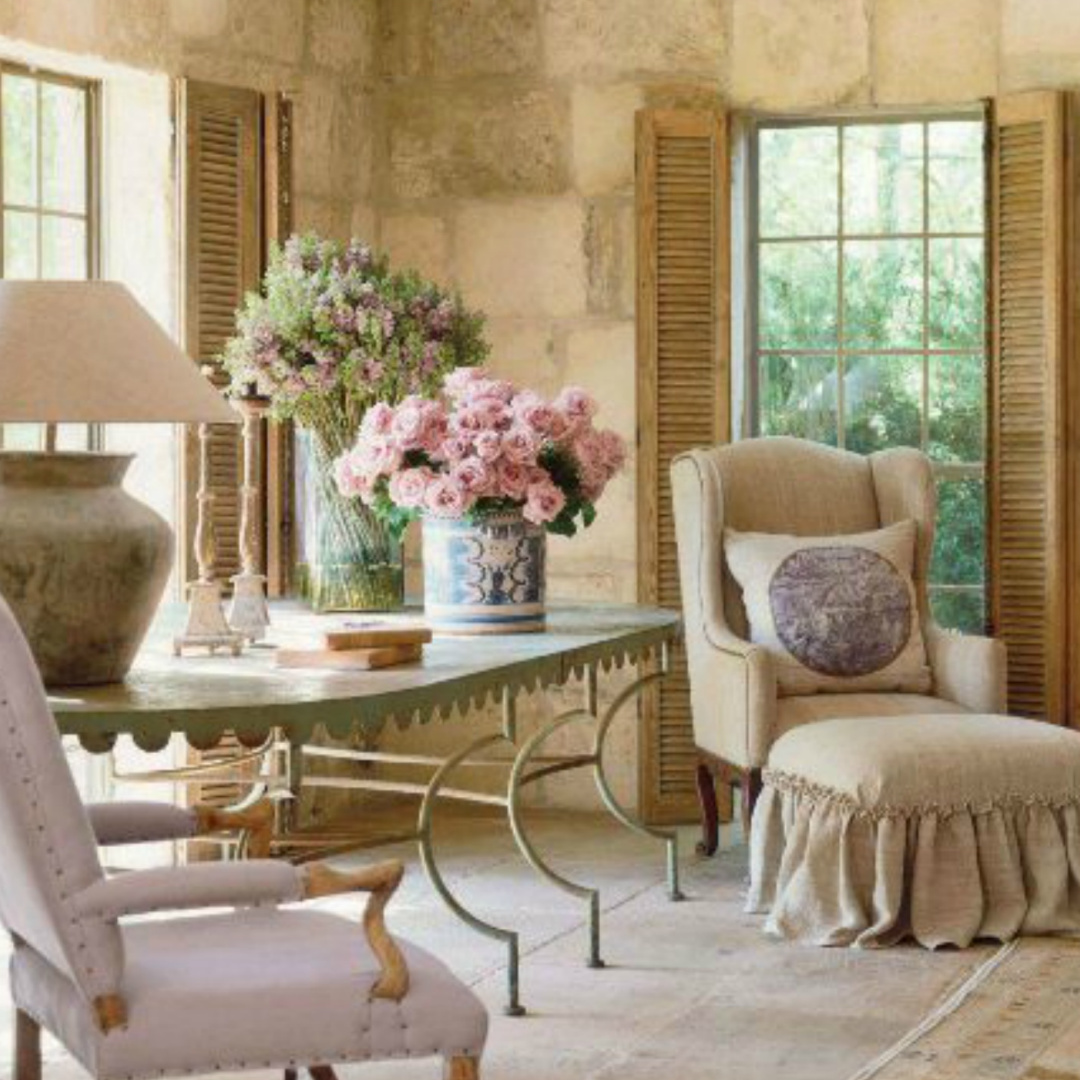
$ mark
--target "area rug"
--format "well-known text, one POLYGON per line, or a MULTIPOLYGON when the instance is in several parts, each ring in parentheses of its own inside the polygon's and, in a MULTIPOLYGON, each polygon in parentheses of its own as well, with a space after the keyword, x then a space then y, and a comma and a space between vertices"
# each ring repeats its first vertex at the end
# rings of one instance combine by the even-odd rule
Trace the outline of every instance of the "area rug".
POLYGON ((854 1075, 849 1080, 1080 1080, 1080 940, 1031 938, 1006 945, 977 968, 965 982, 893 1047, 854 1075))

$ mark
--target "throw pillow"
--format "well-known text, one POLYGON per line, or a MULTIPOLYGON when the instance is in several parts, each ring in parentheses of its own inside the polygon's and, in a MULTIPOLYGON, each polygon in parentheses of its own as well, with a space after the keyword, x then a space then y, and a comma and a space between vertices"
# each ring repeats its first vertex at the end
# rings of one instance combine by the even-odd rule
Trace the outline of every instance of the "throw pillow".
POLYGON ((823 692, 929 692, 931 681, 912 576, 917 525, 911 519, 874 532, 813 538, 725 530, 724 544, 726 563, 742 591, 753 643, 761 644, 776 656, 779 693, 789 695, 823 692))

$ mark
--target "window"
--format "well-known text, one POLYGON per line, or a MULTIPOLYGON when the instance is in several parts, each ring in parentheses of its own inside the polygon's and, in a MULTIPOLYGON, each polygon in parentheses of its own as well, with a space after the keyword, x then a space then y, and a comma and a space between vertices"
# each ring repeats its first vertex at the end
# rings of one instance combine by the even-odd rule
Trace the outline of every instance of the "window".
MULTIPOLYGON (((88 81, 0 62, 0 270, 0 276, 12 279, 84 279, 97 276, 95 141, 95 85, 88 81)), ((0 445, 10 448, 35 449, 41 445, 42 425, 25 424, 0 427, 0 445)), ((85 425, 64 425, 59 432, 60 446, 89 448, 101 435, 85 425)))
POLYGON ((748 391, 749 425, 754 434, 802 436, 865 453, 896 446, 921 447, 934 462, 939 494, 938 529, 930 576, 933 610, 942 625, 981 631, 985 621, 985 272, 984 123, 978 115, 929 118, 760 123, 754 133, 751 237, 752 289, 748 391))

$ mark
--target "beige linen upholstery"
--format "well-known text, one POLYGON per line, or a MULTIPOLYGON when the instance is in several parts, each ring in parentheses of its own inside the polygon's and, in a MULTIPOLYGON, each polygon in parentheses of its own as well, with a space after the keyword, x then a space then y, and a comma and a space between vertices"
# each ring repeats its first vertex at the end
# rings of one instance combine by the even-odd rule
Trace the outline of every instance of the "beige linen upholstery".
MULTIPOLYGON (((190 835, 196 823, 191 814, 154 808, 142 830, 133 822, 139 808, 94 809, 91 818, 78 796, 32 655, 6 603, 0 598, 0 917, 13 939, 12 986, 15 1008, 50 1031, 98 1078, 140 1077, 325 1063, 407 1055, 480 1058, 486 1034, 486 1010, 468 988, 420 949, 406 950, 414 970, 389 978, 386 957, 398 958, 382 926, 381 907, 401 876, 395 864, 344 873, 267 861, 189 865, 105 878, 95 844, 190 835), (280 903, 352 889, 373 891, 364 925, 327 913, 281 910, 280 903), (230 914, 185 916, 135 926, 122 921, 129 913, 229 906, 230 914)), ((27 1051, 26 1075, 38 1077, 27 1051)))
POLYGON ((818 694, 781 698, 777 702, 775 730, 778 738, 795 728, 835 718, 861 717, 871 715, 891 717, 898 716, 954 714, 968 712, 963 707, 950 700, 915 693, 846 693, 842 694, 818 694))
MULTIPOLYGON (((932 674, 934 698, 952 703, 958 711, 1001 712, 1005 707, 1005 652, 1000 642, 944 632, 931 621, 927 594, 927 576, 934 535, 935 489, 929 460, 916 450, 894 449, 866 457, 794 438, 753 439, 679 455, 672 464, 672 485, 696 746, 717 758, 745 770, 764 766, 771 744, 789 724, 781 720, 775 666, 767 651, 749 643, 746 615, 739 590, 725 564, 722 539, 726 526, 744 532, 782 533, 810 537, 864 533, 912 518, 918 526, 914 581, 932 674)), ((869 713, 892 711, 871 706, 869 713)))
POLYGON ((765 928, 775 935, 828 945, 888 945, 909 936, 926 946, 967 945, 977 938, 1008 939, 1016 935, 1080 931, 1080 734, 1050 725, 1006 716, 957 715, 833 719, 790 731, 773 746, 752 825, 750 911, 769 913, 765 928))
POLYGON ((86 808, 97 843, 102 846, 123 845, 190 838, 197 833, 197 816, 193 810, 164 803, 147 801, 128 801, 124 802, 88 804, 86 808))

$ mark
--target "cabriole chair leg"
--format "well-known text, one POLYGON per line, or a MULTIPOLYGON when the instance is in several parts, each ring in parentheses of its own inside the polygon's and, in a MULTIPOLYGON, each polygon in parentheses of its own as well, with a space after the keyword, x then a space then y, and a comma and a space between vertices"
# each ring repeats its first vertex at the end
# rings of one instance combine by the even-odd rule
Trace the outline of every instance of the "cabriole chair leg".
POLYGON ((284 1070, 284 1075, 283 1080, 298 1080, 298 1070, 295 1068, 289 1067, 284 1070))
POLYGON ((480 1080, 479 1059, 472 1057, 462 1056, 447 1060, 444 1067, 444 1080, 480 1080))
POLYGON ((335 1070, 330 1065, 313 1065, 308 1067, 308 1071, 313 1080, 337 1080, 335 1070))
POLYGON ((696 772, 696 784, 702 819, 702 837, 697 846, 698 853, 705 856, 711 856, 716 853, 719 841, 719 812, 713 770, 706 762, 699 761, 696 772))
POLYGON ((752 817, 755 805, 762 789, 762 770, 758 768, 752 768, 743 771, 740 782, 742 807, 742 820, 744 836, 748 842, 752 817))
POLYGON ((41 1052, 41 1032, 38 1023, 22 1010, 17 1010, 15 1016, 15 1035, 13 1080, 41 1080, 42 1071, 41 1052))

